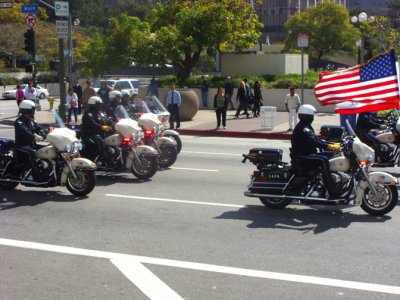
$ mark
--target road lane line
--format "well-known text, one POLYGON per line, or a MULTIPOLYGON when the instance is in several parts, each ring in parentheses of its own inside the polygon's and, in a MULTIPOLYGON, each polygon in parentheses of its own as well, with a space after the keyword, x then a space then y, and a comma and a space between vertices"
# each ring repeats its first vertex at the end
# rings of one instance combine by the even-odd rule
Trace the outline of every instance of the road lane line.
POLYGON ((184 300, 179 295, 156 276, 139 262, 116 259, 109 259, 117 268, 151 300, 184 300))
POLYGON ((137 196, 126 195, 112 194, 107 194, 104 196, 109 197, 123 198, 134 199, 144 200, 155 201, 171 202, 175 203, 194 204, 203 205, 214 206, 218 206, 236 208, 243 208, 246 206, 242 205, 228 204, 209 202, 194 201, 186 200, 181 200, 162 198, 149 197, 137 196))
POLYGON ((208 169, 204 169, 188 168, 174 167, 170 167, 170 169, 183 170, 196 171, 211 172, 219 172, 219 170, 208 169))
POLYGON ((32 242, 0 238, 0 245, 51 252, 99 258, 127 260, 141 263, 188 269, 243 276, 267 279, 309 284, 352 289, 366 291, 400 295, 400 286, 394 286, 360 282, 311 276, 266 271, 223 266, 201 263, 174 260, 117 253, 79 248, 32 242))
POLYGON ((202 154, 213 155, 217 155, 234 156, 242 156, 242 154, 223 153, 206 152, 192 151, 187 151, 183 150, 180 152, 184 153, 195 154, 202 154))

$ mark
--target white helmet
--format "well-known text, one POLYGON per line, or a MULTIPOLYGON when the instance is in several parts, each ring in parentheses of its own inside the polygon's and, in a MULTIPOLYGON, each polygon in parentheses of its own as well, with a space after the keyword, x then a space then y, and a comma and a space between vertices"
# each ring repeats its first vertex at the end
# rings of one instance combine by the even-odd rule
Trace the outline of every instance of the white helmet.
POLYGON ((309 115, 314 116, 316 112, 316 111, 315 107, 309 104, 304 104, 303 106, 302 104, 298 110, 298 114, 309 115))
POLYGON ((103 102, 101 98, 97 96, 93 96, 89 98, 88 103, 89 105, 102 104, 103 102))
POLYGON ((19 108, 21 110, 32 110, 36 108, 36 105, 34 101, 30 100, 24 100, 20 103, 19 108))
POLYGON ((114 91, 116 90, 112 91, 109 93, 109 98, 112 99, 116 98, 117 97, 122 97, 122 95, 120 91, 114 91))
POLYGON ((121 91, 121 96, 124 97, 130 97, 130 94, 126 91, 121 91))

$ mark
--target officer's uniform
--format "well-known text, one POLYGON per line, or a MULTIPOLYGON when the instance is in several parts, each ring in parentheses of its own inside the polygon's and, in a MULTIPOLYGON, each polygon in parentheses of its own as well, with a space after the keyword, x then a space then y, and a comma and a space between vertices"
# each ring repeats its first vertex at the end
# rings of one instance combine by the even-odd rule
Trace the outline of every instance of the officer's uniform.
POLYGON ((103 135, 102 126, 107 124, 106 116, 101 112, 89 106, 89 110, 85 112, 82 118, 82 124, 81 128, 82 128, 81 134, 82 136, 82 140, 90 153, 96 155, 103 151, 103 143, 102 141, 104 137, 103 135))
POLYGON ((291 140, 291 152, 292 164, 297 164, 301 169, 312 170, 321 169, 322 175, 326 185, 329 187, 332 186, 332 181, 330 173, 329 161, 327 157, 318 153, 317 148, 327 150, 329 143, 318 138, 315 134, 314 130, 310 124, 300 119, 293 132, 291 140))

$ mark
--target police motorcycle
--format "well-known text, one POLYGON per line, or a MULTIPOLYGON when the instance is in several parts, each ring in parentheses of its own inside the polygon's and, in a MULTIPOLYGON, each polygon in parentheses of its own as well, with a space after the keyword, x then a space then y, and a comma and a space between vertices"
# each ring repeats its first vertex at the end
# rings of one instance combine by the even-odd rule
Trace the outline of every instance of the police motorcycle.
POLYGON ((169 119, 170 114, 160 101, 156 96, 148 96, 140 98, 136 96, 136 99, 144 101, 147 107, 146 112, 150 112, 157 115, 158 118, 161 122, 163 126, 160 129, 159 135, 165 137, 169 138, 176 142, 177 152, 179 154, 182 148, 182 142, 179 134, 177 131, 170 129, 166 129, 169 119))
POLYGON ((243 164, 248 160, 256 166, 256 170, 252 174, 248 190, 244 192, 245 196, 258 198, 266 207, 274 209, 282 209, 294 201, 306 204, 339 205, 348 205, 352 202, 356 205, 360 205, 363 210, 372 215, 383 215, 388 213, 396 206, 398 199, 397 185, 399 184, 398 179, 385 172, 374 172, 370 170, 375 158, 375 152, 372 148, 365 144, 352 132, 352 135, 348 136, 341 140, 341 153, 329 159, 331 175, 334 180, 336 196, 331 197, 322 178, 320 170, 305 170, 292 160, 292 165, 282 161, 282 149, 260 148, 251 148, 248 154, 243 154, 243 164))
MULTIPOLYGON (((119 107, 124 117, 114 124, 114 130, 100 142, 103 144, 95 149, 89 145, 84 144, 81 153, 83 157, 87 157, 93 160, 97 165, 98 171, 113 172, 118 172, 129 171, 136 177, 143 180, 150 179, 156 172, 158 168, 158 151, 151 147, 143 144, 143 132, 136 121, 130 118, 124 107, 119 107)), ((96 140, 91 140, 92 144, 96 144, 96 140)))
MULTIPOLYGON (((90 193, 94 189, 96 182, 95 172, 96 166, 91 160, 79 157, 79 152, 81 145, 76 137, 75 132, 67 128, 57 128, 47 134, 42 131, 41 136, 37 135, 36 140, 41 142, 42 147, 34 152, 35 162, 35 170, 22 158, 24 154, 15 145, 14 139, 0 139, 0 189, 5 190, 12 190, 20 184, 29 187, 38 187, 43 188, 59 186, 65 186, 73 194, 79 196, 84 196, 90 193)), ((20 105, 20 109, 25 107, 23 101, 20 105)), ((24 100, 31 102, 34 108, 35 106, 34 101, 24 100)))
POLYGON ((171 138, 166 136, 162 133, 164 126, 155 113, 151 112, 144 99, 137 98, 135 104, 135 110, 140 112, 140 116, 137 121, 139 125, 143 129, 144 133, 144 140, 145 144, 153 147, 159 152, 158 161, 159 166, 163 168, 167 168, 174 164, 177 158, 177 142, 171 138))

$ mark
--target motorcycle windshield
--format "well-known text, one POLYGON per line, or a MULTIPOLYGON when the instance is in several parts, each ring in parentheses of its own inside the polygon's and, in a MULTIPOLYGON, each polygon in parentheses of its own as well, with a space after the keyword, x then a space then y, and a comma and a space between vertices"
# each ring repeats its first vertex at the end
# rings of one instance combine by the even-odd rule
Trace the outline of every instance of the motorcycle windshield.
POLYGON ((115 109, 114 114, 116 118, 121 119, 128 119, 130 118, 128 113, 123 105, 118 105, 115 109))
POLYGON ((150 97, 146 97, 146 103, 152 113, 158 114, 167 112, 166 108, 163 105, 160 101, 156 96, 152 96, 150 97))
POLYGON ((151 111, 147 105, 145 97, 136 97, 134 105, 136 111, 140 113, 150 113, 151 111))

